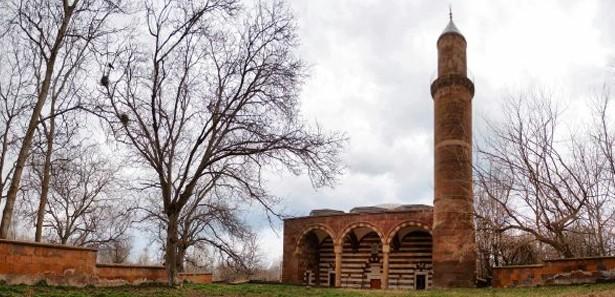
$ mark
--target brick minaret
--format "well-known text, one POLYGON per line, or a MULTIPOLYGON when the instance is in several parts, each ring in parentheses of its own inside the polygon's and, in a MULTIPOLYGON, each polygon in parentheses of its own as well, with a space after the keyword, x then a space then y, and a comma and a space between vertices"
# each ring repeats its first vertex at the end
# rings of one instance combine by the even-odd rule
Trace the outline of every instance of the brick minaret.
POLYGON ((438 55, 438 78, 430 85, 435 107, 435 170, 434 220, 433 225, 433 284, 434 288, 467 287, 474 286, 476 263, 473 217, 472 166, 472 98, 474 94, 474 84, 467 78, 466 55, 466 40, 453 23, 451 14, 450 22, 437 41, 438 55))

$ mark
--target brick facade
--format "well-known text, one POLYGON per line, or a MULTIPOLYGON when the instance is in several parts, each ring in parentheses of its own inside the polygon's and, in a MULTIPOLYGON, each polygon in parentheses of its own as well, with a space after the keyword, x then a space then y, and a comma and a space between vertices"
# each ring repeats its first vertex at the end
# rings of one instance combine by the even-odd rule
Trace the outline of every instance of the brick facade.
MULTIPOLYGON (((312 216, 284 220, 283 270, 282 282, 295 284, 310 283, 315 285, 328 286, 366 288, 371 286, 370 279, 379 279, 381 288, 386 288, 390 285, 399 287, 408 286, 408 280, 403 277, 398 277, 404 269, 396 264, 403 263, 413 272, 418 262, 425 262, 425 279, 427 287, 431 269, 431 256, 415 263, 408 263, 413 259, 411 254, 403 258, 404 248, 413 248, 402 240, 397 251, 392 247, 400 232, 419 231, 430 236, 433 215, 431 207, 421 207, 417 209, 401 211, 388 211, 376 213, 349 213, 336 215, 312 216), (359 244, 354 251, 348 236, 352 233, 360 233, 359 244), (377 259, 370 260, 372 243, 377 243, 377 259), (320 237, 316 243, 317 247, 308 240, 314 233, 320 237), (323 257, 321 263, 310 263, 316 257, 323 257), (311 270, 311 275, 306 279, 306 270, 311 270), (376 263, 376 271, 371 268, 376 263), (396 273, 391 277, 389 271, 396 273), (329 279, 331 274, 336 279, 329 279), (323 272, 330 272, 325 276, 323 272), (322 266, 327 270, 323 271, 322 266)), ((427 248, 431 249, 430 239, 427 248)))
POLYGON ((307 217, 284 220, 283 282, 311 284, 325 286, 365 288, 430 288, 471 287, 475 285, 476 257, 473 216, 472 161, 472 100, 474 93, 474 85, 467 77, 466 40, 453 23, 451 15, 451 21, 437 41, 438 59, 438 78, 430 85, 434 104, 434 173, 435 187, 433 208, 410 211, 382 211, 368 214, 364 211, 323 215, 327 210, 320 210, 318 214, 307 217))

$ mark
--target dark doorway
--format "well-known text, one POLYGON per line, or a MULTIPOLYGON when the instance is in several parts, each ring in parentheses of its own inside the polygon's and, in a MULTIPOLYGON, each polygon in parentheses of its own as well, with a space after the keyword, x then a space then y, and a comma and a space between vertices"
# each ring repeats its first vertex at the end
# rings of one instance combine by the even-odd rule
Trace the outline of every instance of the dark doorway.
POLYGON ((329 273, 328 286, 331 287, 335 287, 335 281, 336 277, 335 273, 329 273))
POLYGON ((381 280, 379 279, 371 279, 370 282, 370 288, 373 289, 380 289, 381 287, 381 280))
POLYGON ((420 275, 416 275, 415 282, 415 289, 418 290, 425 290, 426 288, 426 276, 423 274, 418 274, 420 275))

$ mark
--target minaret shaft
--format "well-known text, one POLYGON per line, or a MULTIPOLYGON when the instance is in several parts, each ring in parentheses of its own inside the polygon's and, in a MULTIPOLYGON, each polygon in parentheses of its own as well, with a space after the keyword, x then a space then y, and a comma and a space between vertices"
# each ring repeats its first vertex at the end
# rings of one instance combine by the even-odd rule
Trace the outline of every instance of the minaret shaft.
POLYGON ((473 287, 475 282, 476 259, 473 217, 472 164, 472 99, 474 92, 474 85, 467 77, 466 52, 466 41, 452 22, 438 40, 438 79, 430 86, 434 102, 435 177, 433 240, 433 284, 434 288, 465 287, 473 287))

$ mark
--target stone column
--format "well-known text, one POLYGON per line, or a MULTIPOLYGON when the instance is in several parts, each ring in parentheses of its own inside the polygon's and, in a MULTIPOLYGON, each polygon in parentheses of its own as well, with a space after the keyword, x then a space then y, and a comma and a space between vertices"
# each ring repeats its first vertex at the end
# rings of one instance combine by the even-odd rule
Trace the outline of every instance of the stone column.
POLYGON ((341 271, 342 261, 342 245, 336 245, 334 246, 335 260, 335 287, 341 287, 341 277, 342 269, 341 271))
POLYGON ((382 288, 384 289, 388 289, 389 285, 389 262, 390 246, 388 245, 383 245, 383 268, 381 280, 382 280, 382 288))

